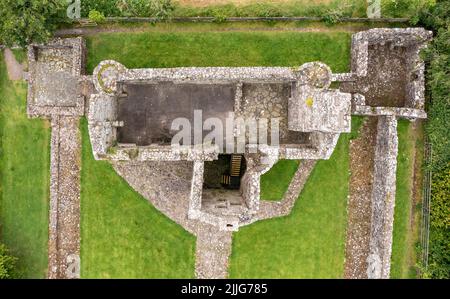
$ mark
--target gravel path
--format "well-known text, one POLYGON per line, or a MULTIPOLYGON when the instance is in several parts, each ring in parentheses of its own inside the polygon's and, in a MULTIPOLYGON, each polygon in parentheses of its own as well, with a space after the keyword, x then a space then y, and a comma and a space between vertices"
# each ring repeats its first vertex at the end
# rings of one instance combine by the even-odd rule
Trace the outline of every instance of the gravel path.
POLYGON ((6 64, 8 76, 9 80, 13 81, 22 80, 23 78, 23 67, 16 59, 13 53, 9 48, 5 48, 4 52, 4 56, 6 64))

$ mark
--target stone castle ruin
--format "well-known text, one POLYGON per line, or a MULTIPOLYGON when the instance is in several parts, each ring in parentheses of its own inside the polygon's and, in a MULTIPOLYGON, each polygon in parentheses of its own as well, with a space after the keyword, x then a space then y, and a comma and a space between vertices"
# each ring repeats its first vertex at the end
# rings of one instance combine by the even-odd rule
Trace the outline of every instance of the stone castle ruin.
MULTIPOLYGON (((299 67, 204 67, 153 69, 128 69, 119 62, 108 60, 100 62, 91 77, 83 75, 84 43, 81 38, 58 39, 45 46, 35 45, 29 49, 30 70, 29 75, 28 114, 51 118, 55 126, 86 114, 93 154, 96 159, 110 161, 116 170, 135 189, 154 204, 159 210, 197 236, 197 259, 196 272, 198 277, 226 277, 227 260, 231 249, 231 232, 256 221, 289 214, 316 160, 327 159, 331 156, 341 133, 351 132, 351 115, 375 116, 379 118, 375 158, 370 245, 367 276, 371 278, 389 278, 396 176, 397 138, 397 118, 409 119, 426 118, 424 107, 424 65, 419 56, 419 52, 431 38, 431 33, 420 28, 374 29, 353 34, 351 72, 334 74, 327 65, 320 62, 307 63, 299 67), (171 141, 176 132, 170 128, 172 121, 181 117, 194 122, 195 110, 201 110, 203 119, 214 117, 224 122, 230 117, 249 119, 275 118, 279 120, 279 144, 262 144, 247 138, 244 152, 231 151, 224 154, 217 144, 194 140, 193 144, 172 145, 171 141), (260 199, 260 178, 280 159, 303 160, 282 202, 267 202, 260 199)), ((53 213, 58 214, 58 202, 64 201, 64 195, 54 190, 55 203, 53 213)), ((238 126, 223 129, 231 132, 233 141, 243 134, 238 126)), ((64 256, 66 243, 55 244, 56 251, 64 256)), ((56 220, 49 225, 56 231, 59 224, 56 220)), ((56 169, 51 182, 60 180, 56 169)))

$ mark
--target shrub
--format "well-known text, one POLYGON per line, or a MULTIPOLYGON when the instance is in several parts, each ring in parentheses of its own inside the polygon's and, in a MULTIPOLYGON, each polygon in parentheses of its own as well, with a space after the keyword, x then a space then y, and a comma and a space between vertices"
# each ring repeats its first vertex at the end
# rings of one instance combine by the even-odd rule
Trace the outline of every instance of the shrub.
POLYGON ((227 15, 220 10, 216 9, 214 9, 213 11, 212 9, 212 14, 215 23, 222 23, 226 21, 227 17, 227 15))
POLYGON ((15 278, 16 276, 15 263, 16 265, 17 258, 11 256, 8 249, 4 244, 0 244, 0 279, 8 279, 15 278))
POLYGON ((96 10, 91 10, 89 13, 88 18, 92 21, 98 23, 102 23, 104 22, 106 18, 105 18, 104 14, 96 10))
POLYGON ((333 25, 339 22, 341 18, 341 15, 339 14, 333 13, 329 13, 322 16, 322 20, 328 25, 333 25))

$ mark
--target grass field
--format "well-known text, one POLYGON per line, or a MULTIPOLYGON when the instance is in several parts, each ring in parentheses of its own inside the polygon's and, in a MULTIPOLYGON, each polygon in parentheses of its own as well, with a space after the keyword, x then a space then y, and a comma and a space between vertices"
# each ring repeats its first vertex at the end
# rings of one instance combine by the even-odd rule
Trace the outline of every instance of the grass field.
MULTIPOLYGON (((412 194, 414 179, 414 165, 415 157, 422 157, 423 153, 423 133, 421 127, 415 130, 410 122, 401 119, 398 124, 399 151, 397 163, 397 179, 396 202, 394 218, 393 244, 391 262, 391 278, 417 278, 415 266, 416 262, 416 252, 415 248, 418 241, 419 223, 419 218, 420 210, 414 201, 414 194, 412 194)), ((419 185, 421 188, 421 177, 419 177, 419 185)), ((417 162, 421 165, 421 159, 417 162)), ((418 194, 419 198, 422 194, 418 194)))
POLYGON ((18 270, 24 278, 45 278, 47 266, 48 214, 49 182, 49 143, 50 131, 48 122, 41 120, 28 120, 26 114, 26 82, 12 82, 8 80, 3 55, 0 52, 0 241, 6 244, 11 250, 13 255, 19 257, 18 270))
MULTIPOLYGON (((349 17, 367 17, 368 0, 175 0, 176 5, 174 13, 175 16, 212 16, 217 18, 234 16, 247 17, 251 16, 264 17, 295 16, 315 16, 322 17, 326 15, 333 14, 349 17)), ((382 17, 412 17, 420 6, 427 4, 434 4, 436 0, 381 0, 381 13, 382 17)))
POLYGON ((142 33, 106 33, 88 37, 88 70, 90 74, 99 62, 106 59, 113 59, 119 61, 128 68, 196 66, 200 67, 209 66, 297 66, 306 62, 320 60, 330 65, 335 72, 347 71, 349 67, 350 45, 351 33, 336 32, 324 33, 269 32, 144 32, 142 33))
POLYGON ((81 277, 86 278, 194 278, 194 260, 195 238, 176 224, 156 210, 148 201, 138 194, 116 173, 107 161, 95 161, 92 155, 87 128, 87 123, 84 118, 81 125, 83 144, 82 151, 81 200, 81 277))
POLYGON ((299 161, 293 160, 280 160, 266 173, 261 177, 261 199, 266 200, 281 200, 289 185, 299 165, 299 161))
POLYGON ((366 0, 257 0, 220 0, 216 1, 206 0, 195 1, 191 0, 175 0, 176 5, 174 13, 175 16, 209 16, 220 17, 224 16, 229 17, 233 16, 238 17, 252 17, 256 16, 260 17, 299 16, 321 16, 330 11, 337 11, 347 16, 362 17, 366 17, 366 0))

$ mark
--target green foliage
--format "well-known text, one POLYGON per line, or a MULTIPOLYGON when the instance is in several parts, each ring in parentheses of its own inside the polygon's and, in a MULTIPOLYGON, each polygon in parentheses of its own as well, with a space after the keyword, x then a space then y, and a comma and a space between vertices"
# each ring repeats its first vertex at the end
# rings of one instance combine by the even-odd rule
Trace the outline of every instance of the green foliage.
POLYGON ((366 12, 366 0, 333 0, 324 4, 313 1, 305 0, 292 0, 276 3, 269 1, 263 1, 252 3, 245 5, 237 5, 232 3, 221 5, 212 5, 204 7, 193 7, 177 4, 175 8, 173 15, 183 17, 211 16, 219 11, 223 15, 227 17, 282 17, 305 16, 312 16, 321 17, 331 10, 339 10, 346 16, 353 16, 364 17, 366 12))
POLYGON ((329 25, 333 25, 339 22, 342 17, 342 12, 338 11, 330 11, 328 12, 322 16, 322 20, 327 24, 329 25))
POLYGON ((433 5, 435 1, 433 0, 382 0, 382 7, 381 11, 383 17, 387 17, 398 18, 407 17, 412 19, 411 23, 417 23, 419 19, 417 17, 420 10, 424 8, 429 7, 433 5))
POLYGON ((395 17, 401 17, 405 12, 410 10, 412 7, 413 1, 409 0, 387 0, 382 2, 382 12, 384 16, 395 17))
POLYGON ((299 161, 295 160, 280 160, 266 173, 260 178, 261 186, 261 199, 266 200, 281 200, 288 188, 291 181, 297 170, 299 166, 299 161))
POLYGON ((51 35, 53 30, 56 28, 56 24, 65 19, 65 0, 2 0, 0 3, 0 44, 4 44, 7 46, 19 45, 18 46, 24 47, 30 43, 35 42, 39 43, 46 42, 51 35))
POLYGON ((105 21, 105 17, 104 14, 96 10, 91 10, 89 13, 88 17, 90 20, 95 22, 99 24, 99 23, 103 23, 105 21))
POLYGON ((214 18, 214 22, 217 23, 222 23, 226 21, 227 17, 228 16, 221 11, 219 10, 213 10, 212 15, 214 18))
POLYGON ((9 279, 14 278, 16 277, 15 268, 17 258, 11 256, 8 249, 5 245, 0 243, 0 279, 9 279))
POLYGON ((446 279, 450 278, 450 244, 449 229, 444 229, 434 228, 430 230, 429 249, 429 262, 427 271, 425 273, 427 277, 437 279, 446 279))
POLYGON ((422 54, 427 64, 427 82, 429 103, 428 107, 428 122, 426 131, 431 143, 433 151, 432 162, 429 166, 432 170, 431 217, 429 254, 429 266, 426 273, 426 277, 437 278, 450 278, 450 169, 450 128, 447 123, 450 117, 450 0, 438 1, 435 7, 426 7, 419 13, 420 23, 435 32, 434 40, 422 54))
POLYGON ((433 192, 432 195, 431 216, 432 214, 431 223, 432 226, 441 229, 450 228, 450 162, 445 169, 437 173, 433 176, 432 189, 433 192))

